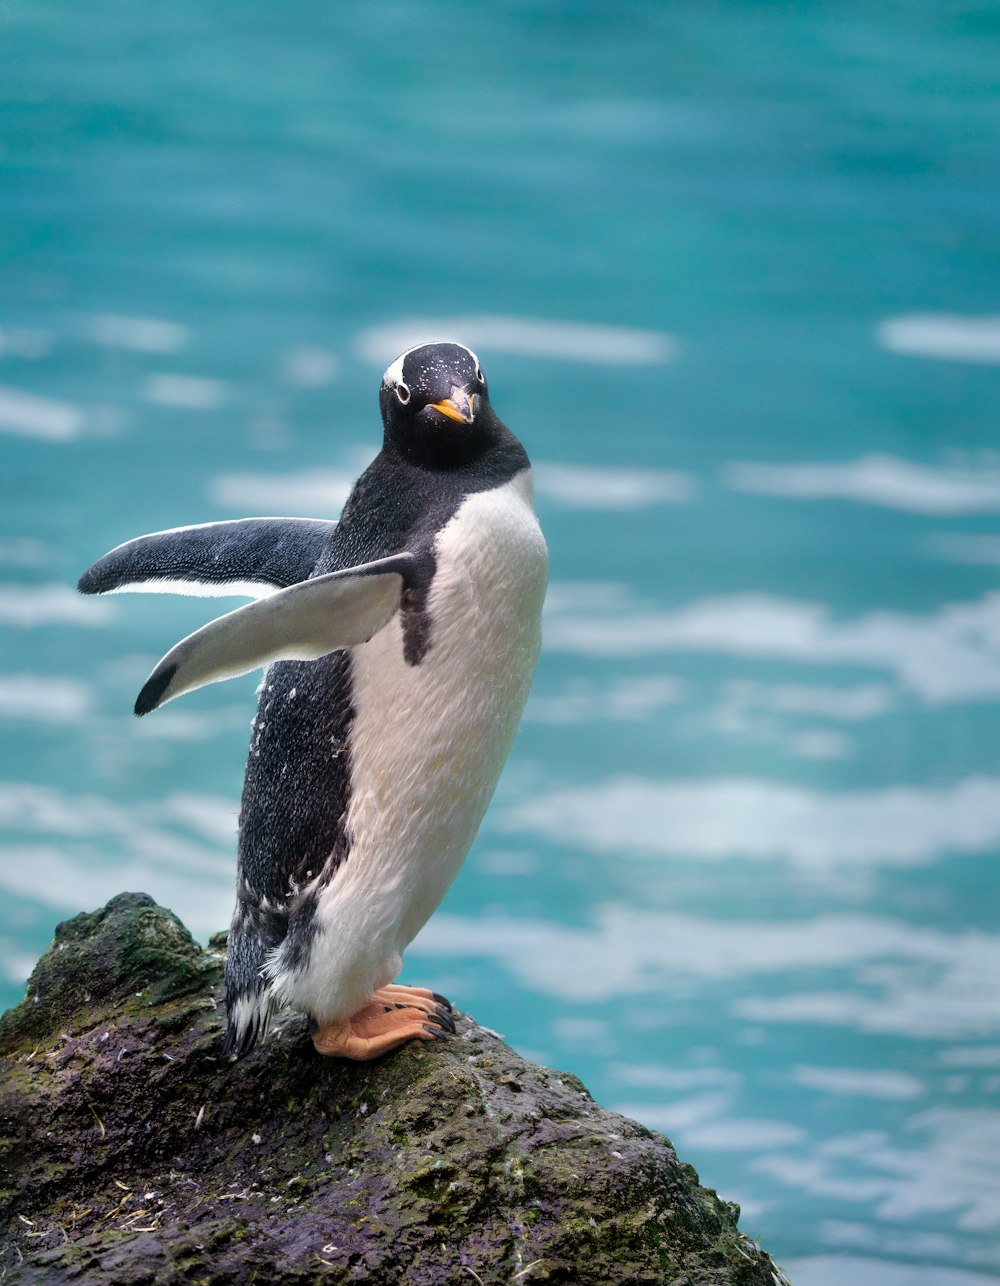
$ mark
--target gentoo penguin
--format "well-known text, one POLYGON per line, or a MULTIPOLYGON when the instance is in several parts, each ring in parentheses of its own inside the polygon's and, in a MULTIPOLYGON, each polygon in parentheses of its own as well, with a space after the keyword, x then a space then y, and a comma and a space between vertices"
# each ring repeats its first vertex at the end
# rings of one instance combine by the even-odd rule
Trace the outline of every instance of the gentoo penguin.
POLYGON ((534 513, 530 464, 522 445, 494 413, 477 355, 459 343, 439 342, 411 348, 389 366, 380 385, 383 449, 357 481, 338 521, 254 518, 181 528, 139 537, 112 550, 85 573, 78 586, 85 594, 135 590, 255 597, 256 601, 222 616, 178 643, 153 670, 135 704, 139 716, 196 687, 266 665, 252 730, 239 822, 237 897, 226 960, 227 1052, 242 1056, 265 1033, 272 1012, 285 1005, 310 1016, 314 1045, 320 1053, 369 1060, 414 1039, 433 1039, 455 1029, 446 1001, 428 990, 395 985, 404 950, 441 901, 469 848, 491 798, 522 713, 540 647, 540 618, 548 567, 547 548, 534 513))

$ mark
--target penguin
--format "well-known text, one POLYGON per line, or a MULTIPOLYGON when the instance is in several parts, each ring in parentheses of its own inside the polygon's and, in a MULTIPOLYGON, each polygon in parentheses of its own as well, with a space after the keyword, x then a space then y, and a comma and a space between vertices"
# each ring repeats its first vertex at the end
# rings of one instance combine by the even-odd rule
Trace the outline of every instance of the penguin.
POLYGON ((457 342, 433 342, 406 350, 384 372, 379 397, 384 433, 382 449, 353 487, 338 521, 270 517, 208 523, 143 535, 111 550, 84 574, 78 586, 86 594, 138 591, 247 596, 255 600, 199 628, 165 654, 143 686, 134 709, 141 717, 192 689, 265 666, 250 742, 239 820, 236 900, 225 962, 226 1053, 243 1057, 266 1033, 273 1014, 286 1007, 306 1014, 317 1052, 366 1061, 416 1040, 438 1039, 455 1030, 449 1002, 426 988, 397 985, 404 950, 434 911, 460 868, 486 811, 521 717, 538 656, 549 553, 534 511, 531 469, 524 447, 495 414, 476 353, 457 342))

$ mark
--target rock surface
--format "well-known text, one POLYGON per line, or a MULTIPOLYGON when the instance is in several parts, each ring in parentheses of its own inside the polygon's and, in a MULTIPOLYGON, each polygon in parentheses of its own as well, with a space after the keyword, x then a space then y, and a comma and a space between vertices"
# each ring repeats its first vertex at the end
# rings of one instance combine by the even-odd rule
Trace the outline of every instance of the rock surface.
POLYGON ((64 922, 32 975, 24 1002, 0 1018, 0 1279, 27 1283, 366 1282, 420 1286, 516 1283, 670 1283, 679 1286, 788 1286, 764 1252, 736 1229, 737 1209, 702 1187, 665 1138, 596 1105, 576 1077, 530 1064, 469 1018, 459 1016, 457 1037, 406 1048, 373 1064, 355 1064, 316 1056, 300 1019, 286 1021, 267 1045, 235 1065, 221 1056, 221 939, 203 951, 176 918, 143 894, 122 894, 98 911, 64 922))

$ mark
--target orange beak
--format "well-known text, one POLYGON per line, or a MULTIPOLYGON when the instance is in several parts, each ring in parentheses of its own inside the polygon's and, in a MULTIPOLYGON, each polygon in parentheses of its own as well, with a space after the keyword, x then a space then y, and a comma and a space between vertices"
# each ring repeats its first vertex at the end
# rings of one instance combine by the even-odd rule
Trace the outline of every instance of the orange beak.
POLYGON ((460 423, 471 424, 475 417, 475 394, 469 394, 464 390, 453 386, 451 397, 429 405, 446 417, 460 423))

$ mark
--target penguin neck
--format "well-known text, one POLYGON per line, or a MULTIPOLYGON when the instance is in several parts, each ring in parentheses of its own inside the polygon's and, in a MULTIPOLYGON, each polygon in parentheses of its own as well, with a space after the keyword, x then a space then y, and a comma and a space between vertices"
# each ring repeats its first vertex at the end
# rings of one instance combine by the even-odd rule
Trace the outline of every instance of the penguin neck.
POLYGON ((315 575, 345 568, 408 550, 415 552, 432 548, 436 535, 469 496, 503 486, 530 466, 522 445, 502 426, 500 440, 467 464, 443 470, 412 462, 389 441, 360 477, 346 503, 329 545, 315 570, 315 575))
POLYGON ((383 453, 389 460, 405 469, 414 469, 426 473, 463 476, 468 475, 475 489, 505 481, 528 465, 527 455, 519 442, 487 404, 483 409, 474 429, 465 430, 451 426, 433 435, 422 435, 400 442, 387 426, 383 443, 383 453))

